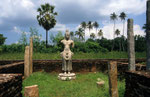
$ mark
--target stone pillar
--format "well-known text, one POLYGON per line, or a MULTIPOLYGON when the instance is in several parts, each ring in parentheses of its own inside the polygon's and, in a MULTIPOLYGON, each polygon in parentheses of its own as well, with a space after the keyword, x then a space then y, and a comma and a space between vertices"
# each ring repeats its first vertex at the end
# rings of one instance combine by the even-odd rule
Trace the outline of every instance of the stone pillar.
POLYGON ((146 27, 147 25, 146 34, 146 38, 147 50, 147 54, 146 52, 147 56, 147 60, 146 64, 147 62, 146 66, 146 70, 149 71, 150 71, 150 0, 147 1, 147 5, 146 18, 146 27))
POLYGON ((118 93, 117 82, 117 62, 115 61, 110 61, 109 63, 108 61, 108 65, 109 79, 109 91, 110 97, 119 97, 118 93))
POLYGON ((29 68, 30 68, 29 65, 30 64, 29 61, 29 46, 26 46, 25 50, 24 59, 24 74, 25 78, 29 76, 30 75, 29 68))
POLYGON ((30 66, 29 70, 30 69, 29 71, 31 75, 33 71, 33 58, 32 60, 33 54, 33 38, 30 38, 30 49, 29 60, 30 64, 29 62, 30 66))
POLYGON ((135 49, 134 38, 133 25, 133 19, 128 19, 127 30, 128 46, 128 59, 129 63, 128 66, 129 70, 131 70, 135 71, 135 49))
POLYGON ((25 87, 24 96, 27 97, 39 97, 39 90, 37 85, 32 85, 34 86, 29 86, 25 87))

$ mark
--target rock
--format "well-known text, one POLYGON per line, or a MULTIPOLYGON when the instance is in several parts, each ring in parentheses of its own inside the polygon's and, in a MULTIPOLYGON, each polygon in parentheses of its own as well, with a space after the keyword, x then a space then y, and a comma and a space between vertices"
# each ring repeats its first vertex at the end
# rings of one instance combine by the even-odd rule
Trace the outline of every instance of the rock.
POLYGON ((101 82, 95 82, 97 83, 97 87, 100 88, 104 86, 105 82, 103 81, 99 81, 101 82))

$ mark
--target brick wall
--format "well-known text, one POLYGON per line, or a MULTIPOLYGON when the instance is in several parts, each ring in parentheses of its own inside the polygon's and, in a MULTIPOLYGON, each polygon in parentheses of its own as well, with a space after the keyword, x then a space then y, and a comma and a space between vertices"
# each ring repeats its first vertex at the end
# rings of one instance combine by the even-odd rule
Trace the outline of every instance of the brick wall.
POLYGON ((16 62, 18 63, 14 63, 5 65, 1 65, 0 68, 0 74, 5 73, 19 73, 24 74, 24 62, 16 62))
MULTIPOLYGON (((108 61, 113 60, 111 59, 108 60, 104 59, 87 59, 81 60, 82 59, 78 60, 74 60, 72 61, 73 63, 73 72, 94 72, 98 71, 107 72, 108 70, 108 61)), ((63 72, 61 71, 62 65, 62 60, 34 60, 33 63, 33 71, 35 72, 43 70, 47 72, 63 72)), ((13 61, 18 63, 14 63, 5 65, 1 65, 0 68, 0 73, 22 73, 23 75, 24 71, 24 63, 19 61, 20 60, 16 61, 13 61)), ((118 72, 123 73, 128 70, 128 68, 127 59, 116 59, 114 60, 118 61, 118 72)), ((145 70, 145 65, 137 65, 136 69, 139 70, 145 70)), ((141 59, 139 60, 138 58, 137 62, 142 62, 146 59, 141 59)), ((8 61, 0 61, 3 63, 11 63, 8 61)))
POLYGON ((125 73, 126 85, 125 97, 150 97, 150 72, 136 71, 130 71, 132 72, 127 72, 125 73))
POLYGON ((21 90, 22 92, 22 75, 20 74, 0 74, 0 97, 22 97, 21 90))

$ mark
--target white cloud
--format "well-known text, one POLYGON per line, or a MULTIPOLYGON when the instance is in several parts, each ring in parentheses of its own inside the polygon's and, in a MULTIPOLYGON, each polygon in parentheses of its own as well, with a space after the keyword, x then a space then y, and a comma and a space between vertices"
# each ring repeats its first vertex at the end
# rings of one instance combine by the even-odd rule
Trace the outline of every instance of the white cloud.
POLYGON ((119 13, 123 11, 128 13, 129 14, 137 15, 140 14, 145 13, 146 9, 146 0, 110 0, 110 2, 109 2, 104 6, 103 6, 99 9, 99 13, 102 15, 107 16, 111 14, 113 12, 119 13))
POLYGON ((5 0, 2 2, 0 2, 0 9, 1 15, 0 13, 0 18, 10 18, 11 16, 11 18, 19 16, 22 14, 23 14, 25 18, 27 16, 31 17, 35 12, 34 7, 35 7, 34 3, 30 0, 5 0))

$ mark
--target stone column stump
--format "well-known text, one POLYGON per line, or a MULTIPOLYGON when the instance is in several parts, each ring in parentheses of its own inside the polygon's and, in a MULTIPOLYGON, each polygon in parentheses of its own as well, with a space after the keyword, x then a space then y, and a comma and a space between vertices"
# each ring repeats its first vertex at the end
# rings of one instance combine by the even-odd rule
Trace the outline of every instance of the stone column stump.
POLYGON ((29 86, 25 87, 24 96, 27 97, 39 97, 39 90, 37 85, 32 85, 34 86, 29 86))
POLYGON ((115 61, 110 61, 109 63, 108 61, 108 65, 109 77, 109 89, 110 97, 119 97, 118 93, 117 82, 117 62, 115 61))

